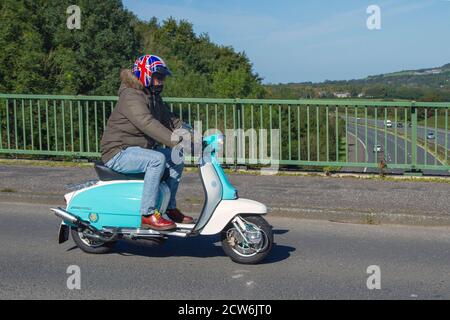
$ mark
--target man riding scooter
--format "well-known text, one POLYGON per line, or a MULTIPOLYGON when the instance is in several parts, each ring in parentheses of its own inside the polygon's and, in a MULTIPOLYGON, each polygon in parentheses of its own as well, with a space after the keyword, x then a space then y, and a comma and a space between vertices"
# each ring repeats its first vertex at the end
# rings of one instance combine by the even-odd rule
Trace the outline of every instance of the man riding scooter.
POLYGON ((172 74, 162 59, 154 55, 146 55, 137 59, 132 70, 122 69, 120 76, 122 82, 119 91, 119 100, 109 119, 102 138, 101 145, 102 160, 106 166, 115 171, 126 174, 135 173, 145 173, 142 200, 140 210, 142 217, 142 227, 157 230, 168 230, 176 228, 176 223, 193 223, 193 218, 183 214, 176 208, 176 194, 184 167, 182 162, 177 164, 171 160, 172 148, 182 141, 182 137, 174 134, 175 130, 182 127, 182 121, 173 114, 164 103, 161 97, 165 78, 172 74), (171 197, 166 214, 172 221, 163 218, 156 208, 159 184, 166 168, 169 170, 170 176, 165 180, 171 191, 171 197), (157 147, 158 143, 168 146, 169 148, 157 147))

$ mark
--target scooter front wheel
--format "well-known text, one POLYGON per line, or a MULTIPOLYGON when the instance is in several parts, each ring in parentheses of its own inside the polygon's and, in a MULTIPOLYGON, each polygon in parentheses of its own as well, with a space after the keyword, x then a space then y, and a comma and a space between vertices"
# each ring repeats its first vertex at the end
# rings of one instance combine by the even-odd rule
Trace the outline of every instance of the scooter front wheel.
POLYGON ((86 234, 87 231, 72 227, 71 232, 72 238, 77 246, 83 251, 87 253, 98 254, 104 254, 110 252, 116 243, 116 241, 104 242, 90 239, 86 234))
POLYGON ((273 236, 272 227, 262 216, 256 215, 249 215, 245 216, 240 216, 246 226, 246 230, 241 230, 238 224, 230 222, 221 233, 222 247, 224 251, 234 262, 242 264, 256 264, 262 261, 270 253, 273 243, 273 236))

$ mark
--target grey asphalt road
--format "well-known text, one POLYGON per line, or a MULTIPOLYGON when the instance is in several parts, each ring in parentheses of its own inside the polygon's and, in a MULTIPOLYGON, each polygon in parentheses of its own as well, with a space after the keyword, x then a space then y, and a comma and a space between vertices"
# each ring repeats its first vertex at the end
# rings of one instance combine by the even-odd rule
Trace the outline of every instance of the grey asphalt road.
MULTIPOLYGON (((394 181, 390 180, 303 176, 291 176, 287 175, 273 176, 238 174, 227 174, 230 181, 239 191, 240 197, 256 200, 266 204, 272 213, 279 215, 347 222, 363 222, 369 219, 382 223, 391 223, 429 225, 450 225, 450 209, 448 202, 450 187, 449 183, 431 183, 420 181, 394 181)), ((0 166, 0 202, 22 202, 64 205, 63 195, 69 191, 64 188, 65 184, 76 184, 97 178, 93 167, 78 168, 14 165, 0 166)), ((198 172, 184 172, 177 196, 178 207, 187 212, 200 212, 204 201, 202 186, 198 172)))
MULTIPOLYGON (((238 190, 240 197, 256 200, 266 204, 271 212, 278 215, 291 216, 313 219, 321 219, 345 222, 365 222, 369 220, 382 223, 416 224, 423 225, 450 225, 450 208, 448 204, 448 197, 450 190, 450 183, 432 183, 420 181, 385 180, 330 177, 296 176, 288 175, 272 176, 240 174, 227 174, 231 182, 238 190)), ((15 165, 0 166, 0 202, 49 203, 55 205, 64 205, 63 195, 69 191, 63 187, 67 184, 76 184, 97 178, 93 168, 54 167, 15 165)), ((184 172, 177 196, 178 205, 184 212, 200 212, 204 201, 202 186, 198 172, 184 172)))
POLYGON ((254 266, 237 265, 225 256, 215 236, 184 239, 169 239, 164 246, 154 247, 144 242, 121 241, 113 253, 104 255, 89 255, 80 251, 71 240, 58 246, 56 237, 59 221, 49 211, 46 205, 32 204, 0 203, 0 299, 106 299, 110 298, 127 299, 450 299, 450 229, 439 227, 415 227, 359 225, 297 219, 268 217, 269 222, 274 226, 276 244, 269 258, 262 264, 254 266), (81 273, 81 290, 67 290, 67 268, 72 265, 79 266, 81 273), (368 290, 366 284, 368 277, 367 268, 373 265, 379 266, 381 273, 381 290, 368 290))

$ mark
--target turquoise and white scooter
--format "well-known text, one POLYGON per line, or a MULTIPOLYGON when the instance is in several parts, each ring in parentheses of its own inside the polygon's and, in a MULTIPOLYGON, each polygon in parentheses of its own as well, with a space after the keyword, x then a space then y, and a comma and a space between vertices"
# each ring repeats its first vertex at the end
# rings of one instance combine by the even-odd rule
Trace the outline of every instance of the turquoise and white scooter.
MULTIPOLYGON (((59 242, 62 243, 68 240, 70 234, 79 248, 88 253, 105 253, 111 250, 116 242, 122 238, 151 240, 161 244, 168 236, 185 237, 220 234, 224 252, 235 262, 245 264, 256 264, 266 257, 272 248, 273 240, 272 228, 262 216, 268 212, 266 206, 258 202, 238 197, 237 190, 231 185, 218 161, 217 153, 223 145, 223 136, 216 134, 204 138, 202 155, 199 162, 199 169, 205 195, 205 201, 200 215, 195 224, 178 224, 176 229, 168 231, 157 231, 149 229, 141 229, 141 217, 139 212, 144 176, 134 174, 126 175, 115 172, 100 164, 94 165, 100 181, 92 181, 74 188, 72 192, 65 195, 66 208, 51 208, 53 212, 63 220, 59 234, 59 242)), ((163 215, 166 211, 170 196, 170 191, 163 178, 159 190, 158 209, 163 215)))

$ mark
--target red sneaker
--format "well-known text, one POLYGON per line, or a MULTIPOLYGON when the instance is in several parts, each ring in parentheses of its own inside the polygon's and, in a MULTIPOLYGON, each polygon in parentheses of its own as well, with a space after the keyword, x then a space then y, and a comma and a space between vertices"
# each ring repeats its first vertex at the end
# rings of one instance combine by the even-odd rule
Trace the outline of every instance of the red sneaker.
POLYGON ((182 214, 176 207, 175 209, 171 209, 166 211, 167 216, 172 220, 178 223, 187 224, 189 224, 194 222, 194 220, 192 217, 182 214))
POLYGON ((160 213, 156 210, 155 209, 155 213, 149 216, 142 216, 142 218, 141 223, 143 228, 149 228, 158 231, 162 231, 174 229, 176 228, 176 224, 172 221, 163 218, 160 213))

